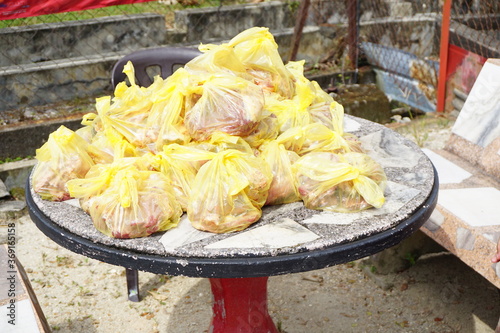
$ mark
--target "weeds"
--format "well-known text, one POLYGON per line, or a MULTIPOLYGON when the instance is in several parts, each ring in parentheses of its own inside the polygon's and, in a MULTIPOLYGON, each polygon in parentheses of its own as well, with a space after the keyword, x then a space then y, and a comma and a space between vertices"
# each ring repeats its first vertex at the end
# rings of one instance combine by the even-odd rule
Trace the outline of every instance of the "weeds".
POLYGON ((12 158, 8 157, 0 160, 0 164, 4 164, 7 163, 20 161, 26 159, 32 159, 32 156, 28 156, 24 157, 18 157, 12 158))

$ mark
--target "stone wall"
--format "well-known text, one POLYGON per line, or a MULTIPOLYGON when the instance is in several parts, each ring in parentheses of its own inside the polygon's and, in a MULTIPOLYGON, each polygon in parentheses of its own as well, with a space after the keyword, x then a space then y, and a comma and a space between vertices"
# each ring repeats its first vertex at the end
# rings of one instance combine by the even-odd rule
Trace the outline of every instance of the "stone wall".
POLYGON ((175 28, 173 35, 178 36, 180 32, 184 34, 181 42, 188 43, 195 43, 206 42, 212 40, 221 40, 230 39, 242 31, 251 27, 266 27, 273 31, 283 31, 294 27, 295 22, 291 8, 288 4, 280 1, 265 2, 245 5, 239 5, 219 7, 186 9, 175 12, 175 28))
MULTIPOLYGON (((153 14, 108 17, 87 20, 13 28, 0 29, 0 44, 9 50, 5 53, 0 52, 0 84, 3 88, 0 92, 0 112, 64 101, 68 101, 87 96, 97 96, 111 92, 110 73, 115 62, 123 56, 135 50, 161 46, 189 46, 196 47, 201 43, 216 43, 230 38, 243 30, 256 26, 266 26, 275 35, 284 59, 287 59, 292 39, 294 22, 290 5, 279 1, 272 1, 256 4, 226 6, 219 8, 189 9, 176 12, 175 29, 166 29, 164 16, 153 14)), ((319 27, 307 26, 304 31, 297 57, 315 63, 324 53, 331 41, 321 33, 319 27)))
POLYGON ((60 23, 48 23, 0 29, 0 45, 9 46, 6 52, 0 52, 0 66, 6 66, 37 63, 60 59, 94 55, 98 53, 116 52, 160 45, 164 43, 165 35, 165 18, 160 14, 147 14, 124 16, 124 15, 77 21, 71 21, 60 23))

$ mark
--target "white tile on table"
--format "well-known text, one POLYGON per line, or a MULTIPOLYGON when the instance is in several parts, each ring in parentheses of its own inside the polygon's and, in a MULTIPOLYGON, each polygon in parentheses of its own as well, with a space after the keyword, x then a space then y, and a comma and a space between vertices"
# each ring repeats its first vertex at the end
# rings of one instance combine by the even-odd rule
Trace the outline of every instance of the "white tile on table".
POLYGON ((470 177, 472 174, 448 160, 436 153, 431 150, 427 149, 421 149, 429 158, 434 165, 437 171, 439 179, 439 184, 457 184, 470 177))
POLYGON ((186 215, 183 215, 177 227, 174 228, 168 231, 160 238, 160 242, 164 247, 168 251, 175 250, 176 248, 210 237, 214 236, 215 234, 198 230, 194 228, 189 220, 186 215))
POLYGON ((343 225, 347 225, 352 223, 356 220, 360 218, 363 213, 364 212, 360 212, 361 215, 355 214, 339 213, 335 212, 323 211, 321 213, 315 214, 308 218, 301 221, 306 224, 320 224, 343 225))
POLYGON ((33 308, 29 299, 25 299, 20 301, 13 303, 15 307, 14 311, 13 311, 7 307, 11 305, 9 303, 0 307, 0 313, 1 317, 0 324, 0 332, 5 333, 19 333, 23 332, 36 333, 40 332, 33 308), (15 325, 10 324, 8 320, 12 320, 13 318, 15 325), (9 316, 13 312, 13 317, 9 316))
POLYGON ((210 249, 223 248, 278 248, 295 246, 316 240, 319 236, 303 226, 289 218, 285 218, 275 223, 265 225, 254 229, 242 232, 236 235, 208 245, 204 248, 210 249))
POLYGON ((361 128, 361 124, 352 118, 344 117, 343 124, 344 128, 344 132, 354 132, 360 129, 361 128))
POLYGON ((464 222, 474 227, 500 225, 500 192, 497 188, 488 187, 484 188, 450 189, 439 191, 438 204, 442 206, 464 222))
POLYGON ((385 168, 387 167, 404 168, 412 168, 417 165, 421 157, 421 153, 412 148, 402 144, 400 140, 395 136, 385 134, 388 132, 382 130, 358 137, 367 154, 385 168))
POLYGON ((79 199, 71 199, 63 201, 63 203, 79 208, 81 208, 81 207, 79 199))

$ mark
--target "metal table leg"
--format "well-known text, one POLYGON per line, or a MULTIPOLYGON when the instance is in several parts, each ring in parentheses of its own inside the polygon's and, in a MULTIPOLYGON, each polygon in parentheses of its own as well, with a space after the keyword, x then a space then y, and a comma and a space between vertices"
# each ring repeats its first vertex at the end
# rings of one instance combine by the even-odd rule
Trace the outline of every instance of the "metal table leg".
POLYGON ((213 295, 213 316, 209 332, 214 333, 279 333, 273 321, 268 312, 267 301, 267 283, 268 277, 261 277, 257 278, 209 278, 213 295))
POLYGON ((126 268, 126 279, 127 283, 128 299, 131 301, 135 302, 139 302, 140 300, 139 294, 138 277, 138 271, 132 269, 126 268))

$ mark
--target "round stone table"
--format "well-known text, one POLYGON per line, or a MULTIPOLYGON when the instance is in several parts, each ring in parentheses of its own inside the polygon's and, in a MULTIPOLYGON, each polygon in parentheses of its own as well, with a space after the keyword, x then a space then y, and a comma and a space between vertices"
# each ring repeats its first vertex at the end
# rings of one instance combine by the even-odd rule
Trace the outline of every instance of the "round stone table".
POLYGON ((132 239, 114 239, 102 234, 95 229, 89 216, 72 200, 61 202, 43 201, 33 190, 28 179, 26 194, 30 216, 40 230, 58 244, 74 252, 108 263, 125 267, 129 271, 141 270, 154 273, 209 278, 213 294, 213 316, 209 332, 220 333, 250 332, 255 333, 278 332, 267 310, 267 280, 269 276, 314 270, 352 261, 371 255, 397 244, 419 229, 429 217, 437 203, 438 183, 437 175, 431 162, 418 146, 386 127, 359 118, 345 116, 345 131, 357 135, 367 153, 384 167, 388 180, 385 205, 378 209, 370 209, 357 213, 336 213, 311 210, 304 207, 302 202, 264 207, 262 217, 259 221, 243 231, 226 234, 214 234, 195 230, 184 215, 177 228, 144 238, 132 239))

